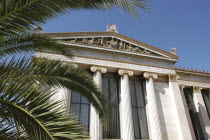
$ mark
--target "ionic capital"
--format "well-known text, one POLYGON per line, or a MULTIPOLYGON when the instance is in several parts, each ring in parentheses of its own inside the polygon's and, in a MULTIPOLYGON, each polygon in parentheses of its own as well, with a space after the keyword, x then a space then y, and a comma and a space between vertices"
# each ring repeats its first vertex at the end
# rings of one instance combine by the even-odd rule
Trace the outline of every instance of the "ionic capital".
POLYGON ((118 71, 119 75, 129 74, 127 75, 129 76, 133 76, 133 71, 120 69, 118 71))
POLYGON ((153 79, 157 79, 158 78, 157 74, 152 73, 144 72, 143 76, 146 78, 152 77, 153 79))
POLYGON ((178 75, 169 75, 169 81, 177 81, 179 77, 178 75))
POLYGON ((101 71, 101 73, 106 73, 107 71, 108 70, 104 67, 92 66, 91 65, 90 69, 92 72, 101 71))
POLYGON ((179 85, 179 86, 182 91, 185 87, 185 85, 179 85))
POLYGON ((194 93, 201 93, 202 88, 199 86, 193 86, 193 89, 194 93))

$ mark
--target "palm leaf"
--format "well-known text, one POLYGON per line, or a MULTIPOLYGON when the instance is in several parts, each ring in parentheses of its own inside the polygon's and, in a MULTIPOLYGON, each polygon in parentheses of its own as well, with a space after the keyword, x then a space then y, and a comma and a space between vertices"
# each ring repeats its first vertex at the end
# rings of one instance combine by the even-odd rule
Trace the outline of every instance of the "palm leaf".
POLYGON ((69 63, 64 63, 58 60, 40 59, 33 59, 35 60, 31 61, 28 59, 20 59, 19 61, 15 60, 11 60, 8 64, 6 61, 0 62, 0 82, 5 81, 15 81, 24 80, 26 83, 32 81, 30 80, 40 81, 44 81, 48 86, 53 87, 58 87, 62 88, 63 87, 67 89, 77 91, 90 101, 96 108, 99 112, 102 117, 105 113, 106 109, 106 103, 107 105, 106 99, 104 96, 94 83, 91 75, 79 68, 74 66, 69 63))
POLYGON ((17 0, 1 0, 0 5, 0 37, 2 33, 3 35, 7 34, 21 32, 27 30, 28 30, 34 25, 38 24, 45 23, 45 21, 53 18, 60 14, 64 14, 70 10, 71 11, 85 9, 89 9, 106 10, 112 7, 118 7, 133 15, 137 16, 137 13, 135 7, 138 7, 143 9, 147 9, 147 8, 144 1, 142 0, 61 0, 17 0))
POLYGON ((70 139, 83 139, 88 138, 87 134, 83 131, 83 127, 79 126, 74 116, 70 115, 68 111, 66 111, 62 104, 63 101, 55 101, 49 100, 53 94, 44 94, 47 92, 41 89, 43 83, 41 82, 37 84, 33 81, 25 83, 23 78, 21 81, 15 82, 7 82, 3 81, 0 85, 1 89, 0 90, 0 118, 5 121, 0 121, 0 125, 7 126, 7 128, 1 129, 0 127, 0 132, 7 131, 13 133, 9 135, 4 135, 5 138, 10 139, 13 135, 20 138, 23 133, 26 140, 28 137, 32 140, 50 140, 63 139, 61 140, 70 139))
POLYGON ((9 55, 16 55, 19 53, 23 53, 27 54, 34 53, 34 50, 41 51, 39 50, 51 51, 49 52, 59 53, 68 57, 71 57, 72 55, 70 50, 63 45, 58 42, 58 41, 46 36, 42 34, 32 34, 29 33, 25 34, 21 34, 17 36, 9 36, 1 40, 0 41, 0 57, 6 57, 9 55))

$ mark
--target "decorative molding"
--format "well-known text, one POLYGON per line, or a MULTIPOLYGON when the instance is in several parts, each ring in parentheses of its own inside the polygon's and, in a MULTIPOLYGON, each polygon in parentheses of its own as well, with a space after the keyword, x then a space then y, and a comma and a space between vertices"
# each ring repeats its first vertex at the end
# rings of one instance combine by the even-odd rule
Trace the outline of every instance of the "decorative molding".
POLYGON ((205 88, 210 88, 210 83, 206 83, 197 81, 192 81, 180 79, 178 81, 179 86, 180 85, 185 85, 186 87, 189 86, 187 87, 191 86, 191 87, 195 86, 205 88))
POLYGON ((118 70, 119 75, 129 74, 127 75, 132 76, 133 76, 133 71, 121 69, 118 70))
POLYGON ((209 77, 210 75, 210 73, 207 71, 201 72, 195 71, 197 70, 193 70, 181 69, 175 68, 176 73, 179 74, 187 74, 196 75, 209 77))
POLYGON ((102 73, 106 73, 107 71, 108 70, 104 67, 92 66, 91 65, 90 69, 92 72, 101 71, 102 73))
POLYGON ((194 93, 201 93, 202 88, 199 86, 193 86, 193 89, 194 93))
POLYGON ((106 60, 102 60, 94 58, 76 57, 78 56, 73 57, 73 59, 70 59, 62 55, 49 53, 37 52, 35 53, 35 57, 38 57, 52 59, 60 60, 68 62, 80 64, 89 65, 99 66, 109 68, 124 69, 128 69, 134 71, 145 72, 145 71, 153 73, 156 73, 164 75, 169 75, 167 74, 173 75, 177 73, 174 70, 170 69, 157 67, 141 65, 139 64, 133 64, 129 63, 121 62, 106 60))
POLYGON ((169 77, 169 81, 174 82, 176 82, 178 80, 179 76, 177 75, 168 75, 169 77))
POLYGON ((144 72, 143 76, 146 78, 152 77, 153 79, 157 79, 158 78, 157 74, 150 73, 146 72, 144 72))

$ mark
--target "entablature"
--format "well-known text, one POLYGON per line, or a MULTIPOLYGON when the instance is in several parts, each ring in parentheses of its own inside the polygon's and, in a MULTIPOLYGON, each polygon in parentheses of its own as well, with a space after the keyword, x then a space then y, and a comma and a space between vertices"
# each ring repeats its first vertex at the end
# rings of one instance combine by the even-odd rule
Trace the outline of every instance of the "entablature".
POLYGON ((70 62, 78 65, 84 68, 88 68, 93 65, 95 66, 99 66, 106 67, 108 71, 113 72, 118 70, 119 69, 123 69, 132 70, 134 73, 134 75, 139 75, 143 73, 144 72, 158 73, 160 75, 173 75, 177 73, 172 69, 168 68, 163 68, 159 67, 149 66, 137 64, 133 64, 129 63, 112 61, 108 60, 104 60, 89 58, 75 56, 71 59, 68 58, 62 55, 58 54, 47 53, 41 52, 36 52, 35 55, 35 57, 52 59, 61 60, 66 62, 70 62))

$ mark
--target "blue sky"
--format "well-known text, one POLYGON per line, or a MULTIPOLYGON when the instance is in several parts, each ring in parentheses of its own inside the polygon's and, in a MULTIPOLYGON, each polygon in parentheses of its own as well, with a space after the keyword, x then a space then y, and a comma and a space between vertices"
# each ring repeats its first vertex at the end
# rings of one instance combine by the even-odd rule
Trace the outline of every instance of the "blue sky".
POLYGON ((43 32, 69 32, 92 31, 105 31, 108 23, 112 23, 117 25, 117 29, 119 33, 146 43, 167 51, 168 51, 172 48, 177 48, 177 52, 179 57, 179 61, 175 64, 178 66, 190 68, 202 69, 210 71, 210 7, 210 0, 146 0, 151 10, 150 12, 139 12, 140 20, 135 19, 122 11, 118 9, 114 9, 107 11, 95 11, 91 10, 83 11, 72 11, 71 13, 61 16, 49 21, 43 26, 42 24, 43 32))

